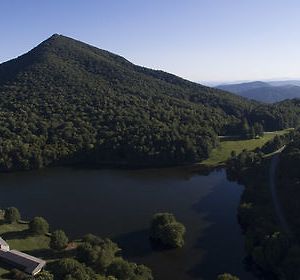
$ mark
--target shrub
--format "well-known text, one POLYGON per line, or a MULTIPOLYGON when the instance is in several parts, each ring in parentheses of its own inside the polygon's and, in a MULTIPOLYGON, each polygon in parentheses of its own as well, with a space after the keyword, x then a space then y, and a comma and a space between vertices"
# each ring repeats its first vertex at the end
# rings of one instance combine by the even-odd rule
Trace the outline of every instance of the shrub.
POLYGON ((184 237, 186 230, 183 224, 177 221, 174 215, 170 213, 156 213, 153 217, 151 224, 150 235, 151 240, 158 242, 167 247, 176 248, 183 247, 184 243, 184 237))
POLYGON ((6 209, 4 214, 4 218, 7 223, 13 223, 18 222, 21 218, 21 217, 20 213, 18 209, 14 207, 11 207, 6 209))
POLYGON ((40 217, 36 217, 30 222, 29 226, 30 230, 33 234, 39 235, 43 235, 49 232, 49 225, 47 221, 44 218, 40 217))
POLYGON ((55 250, 61 250, 65 249, 68 244, 69 240, 64 231, 60 230, 57 230, 52 233, 52 234, 50 242, 50 248, 54 249, 55 250))

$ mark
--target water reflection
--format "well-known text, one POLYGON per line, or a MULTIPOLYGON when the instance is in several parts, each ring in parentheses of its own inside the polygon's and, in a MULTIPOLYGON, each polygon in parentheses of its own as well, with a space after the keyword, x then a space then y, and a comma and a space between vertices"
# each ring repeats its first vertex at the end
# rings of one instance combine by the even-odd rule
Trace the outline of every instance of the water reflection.
POLYGON ((4 207, 13 205, 19 208, 26 218, 31 218, 36 215, 43 216, 48 219, 53 229, 64 228, 74 239, 88 232, 110 237, 117 241, 124 250, 124 255, 133 261, 146 264, 153 269, 156 279, 179 279, 183 280, 200 279, 215 279, 218 273, 229 272, 237 275, 244 280, 254 279, 243 267, 244 250, 243 239, 236 218, 236 212, 242 190, 241 186, 227 180, 224 170, 214 171, 201 170, 197 167, 152 169, 140 170, 101 170, 70 168, 57 168, 38 171, 7 174, 0 174, 0 206, 4 207), (187 228, 186 241, 184 248, 177 250, 162 251, 152 248, 148 238, 149 223, 153 214, 166 211, 174 213, 179 221, 183 222, 187 228), (198 175, 203 171, 207 175, 198 175))

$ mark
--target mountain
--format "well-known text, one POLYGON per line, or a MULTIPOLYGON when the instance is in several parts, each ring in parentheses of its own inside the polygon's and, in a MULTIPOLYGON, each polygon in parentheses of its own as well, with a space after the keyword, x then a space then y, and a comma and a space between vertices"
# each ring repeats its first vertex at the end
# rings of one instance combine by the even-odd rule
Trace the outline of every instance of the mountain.
POLYGON ((284 86, 289 85, 300 86, 300 80, 284 80, 280 81, 268 81, 269 84, 273 86, 284 86))
POLYGON ((217 86, 218 89, 221 89, 230 92, 239 94, 237 93, 240 93, 246 91, 264 87, 269 87, 271 86, 267 83, 259 81, 253 81, 255 82, 250 82, 234 84, 226 84, 217 86))
POLYGON ((135 65, 122 57, 61 35, 55 34, 27 53, 13 60, 0 64, 0 170, 10 170, 38 168, 51 165, 79 163, 83 164, 154 165, 169 165, 195 162, 207 157, 211 149, 218 144, 217 134, 231 133, 238 130, 243 118, 247 118, 249 123, 260 122, 269 130, 293 126, 297 119, 295 114, 287 116, 281 108, 268 106, 216 89, 203 86, 162 71, 153 70, 135 65))
POLYGON ((286 86, 279 86, 263 87, 245 91, 240 93, 239 95, 244 97, 247 98, 267 103, 272 103, 281 101, 287 99, 300 98, 300 87, 298 86, 288 85, 286 86))
POLYGON ((290 81, 291 84, 288 84, 288 80, 287 82, 281 81, 283 82, 273 82, 269 83, 263 82, 253 82, 236 84, 224 85, 217 86, 217 88, 231 92, 243 97, 254 100, 267 103, 272 103, 281 101, 287 99, 300 98, 300 86, 297 86, 291 83, 297 84, 296 81, 290 81))

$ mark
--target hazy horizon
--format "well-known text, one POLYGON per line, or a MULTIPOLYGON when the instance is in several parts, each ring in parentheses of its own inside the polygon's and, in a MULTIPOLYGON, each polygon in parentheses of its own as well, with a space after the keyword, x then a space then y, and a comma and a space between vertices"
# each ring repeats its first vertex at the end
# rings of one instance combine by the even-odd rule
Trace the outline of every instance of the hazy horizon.
POLYGON ((155 0, 145 3, 137 0, 119 1, 83 1, 77 0, 69 4, 58 0, 38 2, 33 0, 23 1, 19 0, 11 1, 3 1, 0 4, 2 15, 0 22, 5 27, 9 22, 9 28, 3 28, 0 32, 3 39, 1 43, 0 63, 16 57, 28 51, 47 38, 56 33, 65 35, 120 55, 136 64, 150 68, 163 70, 193 81, 203 83, 227 83, 239 81, 272 80, 290 80, 299 79, 300 59, 298 48, 300 41, 297 26, 300 26, 300 19, 297 14, 300 4, 296 1, 261 1, 255 0, 247 3, 230 0, 202 1, 191 0, 187 2, 170 0, 161 1, 155 0))
POLYGON ((213 86, 214 86, 229 84, 227 85, 232 84, 249 83, 254 82, 267 82, 265 83, 272 82, 281 82, 296 81, 300 81, 300 78, 294 78, 282 77, 282 78, 264 79, 259 79, 249 80, 251 79, 243 80, 233 80, 215 81, 197 81, 198 83, 202 83, 206 85, 213 86))

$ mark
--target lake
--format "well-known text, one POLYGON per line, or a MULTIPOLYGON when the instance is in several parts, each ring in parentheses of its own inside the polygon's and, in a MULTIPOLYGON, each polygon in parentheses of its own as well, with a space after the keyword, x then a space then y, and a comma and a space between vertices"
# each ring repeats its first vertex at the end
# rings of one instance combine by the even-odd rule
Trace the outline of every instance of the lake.
POLYGON ((43 216, 48 220, 53 230, 62 228, 73 238, 77 238, 87 233, 92 233, 105 237, 109 237, 118 242, 124 251, 123 255, 132 261, 145 264, 152 268, 155 278, 159 280, 174 279, 186 280, 199 279, 215 279, 218 274, 228 272, 236 275, 245 280, 255 279, 244 267, 243 260, 245 256, 244 245, 244 239, 237 221, 237 207, 244 187, 227 180, 225 170, 213 171, 207 175, 193 172, 188 168, 176 168, 137 170, 98 170, 71 168, 54 168, 35 171, 0 174, 0 208, 15 206, 19 208, 24 219, 30 219, 34 216, 43 216), (178 220, 184 224, 187 230, 185 248, 176 250, 156 251, 152 249, 148 239, 148 230, 152 215, 157 212, 171 212, 175 214, 178 220))

